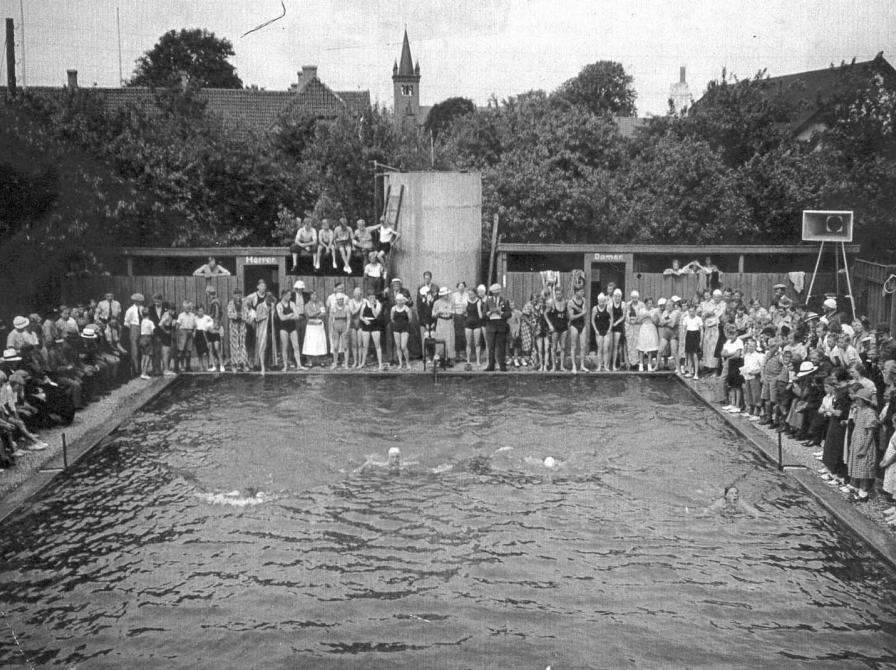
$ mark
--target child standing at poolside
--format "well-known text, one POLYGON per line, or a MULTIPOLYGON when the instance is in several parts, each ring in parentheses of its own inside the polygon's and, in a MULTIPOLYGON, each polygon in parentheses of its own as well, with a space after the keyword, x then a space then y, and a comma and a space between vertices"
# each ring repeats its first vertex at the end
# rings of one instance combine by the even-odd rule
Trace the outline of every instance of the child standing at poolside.
POLYGON ((144 306, 141 310, 139 349, 142 360, 141 363, 141 373, 140 378, 144 380, 150 380, 149 372, 152 365, 153 351, 153 335, 155 331, 155 325, 149 315, 150 313, 149 308, 144 306))
POLYGON ((741 372, 744 380, 743 387, 743 392, 745 407, 751 421, 759 421, 762 407, 761 394, 762 383, 761 374, 765 361, 765 356, 757 350, 756 340, 752 338, 746 339, 745 350, 741 372))
POLYGON ((688 312, 683 318, 683 322, 685 330, 685 355, 686 359, 685 363, 686 371, 683 377, 697 377, 699 373, 699 363, 702 352, 701 344, 703 335, 703 319, 697 313, 696 306, 692 301, 688 308, 688 312))
POLYGON ((197 355, 200 361, 200 370, 206 370, 209 366, 209 349, 207 337, 208 331, 212 330, 214 326, 214 322, 211 316, 205 314, 203 306, 199 305, 196 309, 196 330, 194 336, 194 342, 197 355))
POLYGON ((190 371, 190 363, 192 356, 193 341, 196 328, 196 316, 193 311, 193 303, 185 300, 182 304, 182 311, 178 316, 176 322, 176 338, 175 371, 190 371))

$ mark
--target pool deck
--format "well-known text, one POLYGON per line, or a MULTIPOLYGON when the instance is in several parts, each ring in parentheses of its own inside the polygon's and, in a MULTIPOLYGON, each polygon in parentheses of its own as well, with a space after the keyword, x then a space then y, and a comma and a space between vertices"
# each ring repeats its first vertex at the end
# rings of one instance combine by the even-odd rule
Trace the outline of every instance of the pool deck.
MULTIPOLYGON (((47 485, 63 470, 62 439, 66 437, 68 462, 70 466, 99 443, 145 404, 166 389, 177 377, 156 377, 149 381, 135 379, 116 389, 99 401, 78 412, 72 425, 41 431, 41 438, 51 446, 45 451, 27 453, 18 459, 15 467, 0 472, 0 523, 47 485)), ((782 434, 782 451, 786 474, 792 477, 834 517, 858 535, 892 566, 896 569, 896 532, 885 523, 883 512, 887 505, 877 499, 864 503, 851 502, 848 495, 827 484, 819 475, 820 462, 814 459, 811 448, 804 447, 797 441, 782 434)), ((771 462, 777 464, 777 432, 721 410, 721 404, 712 402, 710 385, 703 380, 685 380, 670 372, 591 372, 574 375, 582 378, 640 376, 664 378, 674 377, 687 388, 697 400, 705 404, 771 462)), ((368 376, 411 376, 432 375, 431 365, 424 371, 421 362, 414 361, 409 371, 391 367, 382 371, 369 367, 360 370, 324 367, 319 367, 306 371, 266 371, 268 376, 300 377, 309 375, 368 376)), ((484 373, 480 367, 469 371, 458 367, 438 370, 438 376, 465 377, 535 374, 553 377, 573 377, 571 372, 537 372, 530 367, 511 368, 506 372, 484 373)), ((260 375, 260 373, 197 373, 185 374, 200 376, 260 375)))

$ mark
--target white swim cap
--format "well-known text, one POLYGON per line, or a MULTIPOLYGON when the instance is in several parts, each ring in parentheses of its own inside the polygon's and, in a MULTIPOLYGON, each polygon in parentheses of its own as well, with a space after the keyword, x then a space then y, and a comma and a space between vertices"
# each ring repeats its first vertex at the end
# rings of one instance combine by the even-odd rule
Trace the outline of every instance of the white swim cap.
POLYGON ((401 453, 399 448, 395 446, 389 448, 388 453, 389 456, 400 456, 400 452, 401 453))
POLYGON ((550 456, 549 456, 544 459, 544 463, 545 467, 552 468, 556 465, 556 462, 554 458, 550 456))

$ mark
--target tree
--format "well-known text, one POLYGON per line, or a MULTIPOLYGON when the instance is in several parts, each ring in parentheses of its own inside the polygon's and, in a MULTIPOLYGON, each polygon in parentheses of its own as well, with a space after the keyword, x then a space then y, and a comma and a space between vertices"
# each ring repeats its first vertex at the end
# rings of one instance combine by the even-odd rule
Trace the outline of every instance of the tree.
POLYGON ((633 78, 627 74, 620 63, 609 61, 598 61, 584 67, 577 76, 564 82, 554 94, 555 97, 565 100, 572 104, 581 106, 596 114, 607 114, 613 116, 636 116, 635 102, 637 95, 632 86, 633 78))
POLYGON ((171 30, 164 34, 153 48, 137 59, 134 75, 126 85, 156 88, 170 88, 180 84, 182 76, 186 75, 199 88, 242 88, 243 83, 236 74, 235 67, 226 60, 235 54, 231 42, 225 38, 218 38, 210 30, 194 29, 171 30))
POLYGON ((476 109, 473 101, 467 98, 459 97, 452 97, 434 105, 430 110, 425 125, 425 130, 432 133, 433 137, 438 137, 441 131, 449 127, 456 118, 475 113, 476 109))

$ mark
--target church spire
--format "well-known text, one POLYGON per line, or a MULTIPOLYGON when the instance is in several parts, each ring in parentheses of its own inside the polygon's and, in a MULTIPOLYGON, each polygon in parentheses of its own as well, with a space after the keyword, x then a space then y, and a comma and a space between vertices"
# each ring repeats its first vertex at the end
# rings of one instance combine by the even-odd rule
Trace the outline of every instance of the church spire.
POLYGON ((410 50, 409 41, 406 29, 405 28, 402 51, 399 63, 398 76, 414 76, 415 72, 410 50))

